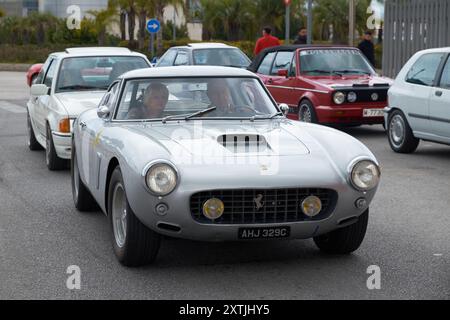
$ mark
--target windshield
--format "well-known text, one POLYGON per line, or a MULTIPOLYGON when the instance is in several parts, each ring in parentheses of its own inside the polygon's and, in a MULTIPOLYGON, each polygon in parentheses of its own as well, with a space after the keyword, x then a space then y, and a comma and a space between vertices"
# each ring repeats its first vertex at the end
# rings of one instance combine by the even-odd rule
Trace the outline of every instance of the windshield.
POLYGON ((250 117, 261 118, 273 116, 278 112, 274 104, 258 80, 250 77, 216 78, 211 77, 193 78, 171 78, 149 79, 130 80, 126 82, 116 114, 115 120, 145 120, 160 119, 165 121, 169 119, 182 119, 187 120, 195 118, 207 119, 234 118, 245 118, 250 117))
POLYGON ((302 74, 314 76, 352 74, 373 74, 375 73, 373 69, 358 50, 350 49, 315 49, 311 50, 304 50, 300 51, 300 66, 302 74))
POLYGON ((122 74, 131 70, 150 67, 142 57, 122 56, 96 56, 94 57, 83 57, 65 58, 62 62, 58 77, 56 92, 62 92, 86 90, 106 90, 113 81, 122 74))
POLYGON ((250 62, 249 58, 240 50, 235 48, 215 48, 213 49, 199 49, 193 50, 193 55, 194 65, 201 65, 224 66, 237 67, 242 68, 246 68, 249 66, 250 62))

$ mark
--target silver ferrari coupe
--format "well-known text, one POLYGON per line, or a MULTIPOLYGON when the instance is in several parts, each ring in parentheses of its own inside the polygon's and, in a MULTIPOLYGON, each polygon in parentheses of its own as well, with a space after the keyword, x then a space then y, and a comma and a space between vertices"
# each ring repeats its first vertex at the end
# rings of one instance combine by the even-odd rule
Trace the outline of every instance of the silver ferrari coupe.
POLYGON ((252 241, 272 239, 301 239, 312 238, 323 252, 345 254, 357 249, 364 238, 368 221, 369 206, 376 192, 380 177, 379 165, 373 154, 361 143, 347 134, 328 127, 290 120, 285 117, 288 105, 277 105, 259 78, 247 70, 207 66, 187 66, 133 70, 124 74, 112 83, 97 109, 85 111, 74 122, 71 164, 73 197, 77 210, 89 211, 99 207, 109 217, 113 236, 113 247, 119 261, 126 266, 137 266, 154 262, 163 236, 208 241, 252 241))

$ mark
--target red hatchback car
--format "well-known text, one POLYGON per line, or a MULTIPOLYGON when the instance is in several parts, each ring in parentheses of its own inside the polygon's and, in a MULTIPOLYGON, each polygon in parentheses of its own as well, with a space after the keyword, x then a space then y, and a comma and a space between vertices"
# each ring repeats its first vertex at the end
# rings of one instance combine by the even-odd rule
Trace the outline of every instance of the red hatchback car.
POLYGON ((387 92, 392 83, 391 79, 379 76, 358 48, 339 46, 315 46, 299 45, 297 46, 281 46, 269 48, 260 53, 250 65, 249 70, 256 73, 261 78, 276 101, 289 105, 289 118, 315 123, 341 125, 380 124, 384 123, 383 108, 387 106, 387 92))

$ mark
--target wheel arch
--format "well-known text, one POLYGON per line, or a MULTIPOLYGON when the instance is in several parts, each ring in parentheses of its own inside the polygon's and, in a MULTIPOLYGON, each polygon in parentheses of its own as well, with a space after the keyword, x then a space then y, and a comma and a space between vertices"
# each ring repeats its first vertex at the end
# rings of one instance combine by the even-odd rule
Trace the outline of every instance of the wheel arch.
POLYGON ((115 168, 120 165, 118 158, 114 157, 112 157, 109 162, 108 164, 106 178, 105 185, 104 204, 105 210, 105 214, 108 215, 108 202, 109 190, 109 186, 112 174, 115 168))

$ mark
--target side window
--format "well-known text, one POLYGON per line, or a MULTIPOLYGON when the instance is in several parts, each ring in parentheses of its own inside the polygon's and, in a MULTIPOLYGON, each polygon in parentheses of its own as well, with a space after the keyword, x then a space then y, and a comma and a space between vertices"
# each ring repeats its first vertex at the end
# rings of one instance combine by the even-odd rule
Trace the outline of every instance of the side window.
POLYGON ((441 53, 429 53, 431 54, 426 54, 419 58, 413 65, 409 71, 406 77, 405 81, 410 83, 427 86, 432 86, 439 66, 444 55, 441 53))
POLYGON ((46 86, 51 88, 56 71, 56 64, 57 64, 55 59, 53 59, 50 63, 50 65, 44 79, 44 82, 43 82, 46 86))
POLYGON ((285 69, 290 70, 291 62, 292 62, 293 52, 281 51, 276 55, 275 62, 274 62, 271 73, 273 75, 277 75, 278 70, 285 69))
POLYGON ((273 59, 276 53, 277 52, 269 52, 264 58, 259 67, 257 71, 257 73, 267 75, 269 75, 273 59))
POLYGON ((177 54, 177 50, 172 49, 172 50, 169 49, 163 56, 159 62, 158 65, 158 67, 163 67, 172 66, 175 58, 177 54))
POLYGON ((186 65, 188 64, 188 60, 187 53, 184 51, 179 51, 177 56, 174 62, 174 66, 186 65))
POLYGON ((291 77, 295 77, 296 75, 296 68, 297 64, 296 61, 296 55, 293 55, 292 60, 291 67, 289 71, 289 76, 291 77))
POLYGON ((117 97, 117 93, 119 86, 120 81, 116 81, 111 87, 109 91, 105 94, 100 103, 100 106, 104 106, 105 104, 112 112, 112 108, 117 97))
POLYGON ((447 89, 450 89, 450 58, 448 58, 446 63, 441 76, 440 83, 440 87, 447 89))

